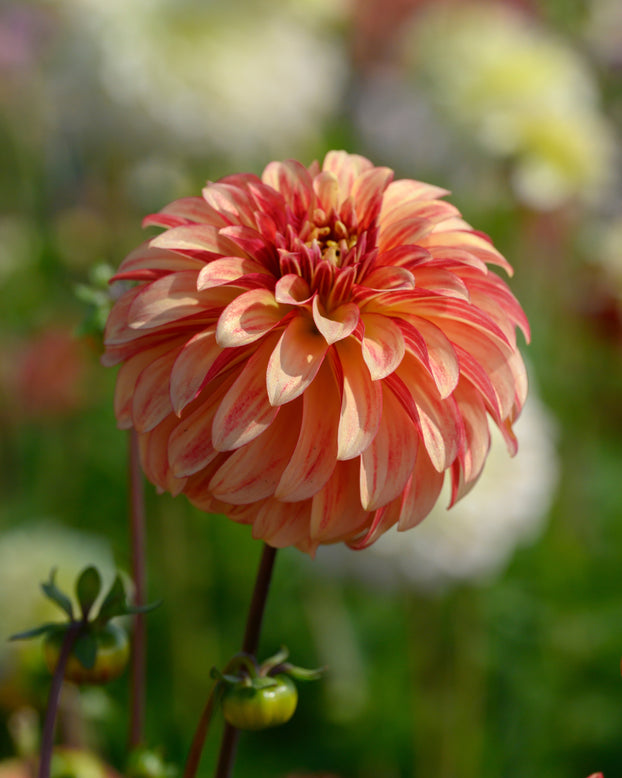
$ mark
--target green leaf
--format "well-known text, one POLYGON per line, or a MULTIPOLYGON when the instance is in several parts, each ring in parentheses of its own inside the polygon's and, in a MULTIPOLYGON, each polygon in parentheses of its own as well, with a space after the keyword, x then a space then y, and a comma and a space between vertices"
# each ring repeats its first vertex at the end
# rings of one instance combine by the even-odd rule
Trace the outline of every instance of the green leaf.
MULTIPOLYGON (((60 628, 58 623, 46 623, 28 630, 9 636, 8 640, 10 641, 34 638, 44 634, 56 631, 60 628)), ((63 629, 64 625, 62 625, 63 629)))
POLYGON ((82 571, 76 583, 76 593, 84 620, 88 618, 89 613, 101 591, 101 577, 96 567, 90 566, 82 571))
POLYGON ((87 631, 80 635, 76 640, 73 647, 72 652, 78 659, 85 669, 90 669, 94 666, 98 649, 97 640, 92 631, 87 631))
POLYGON ((59 606, 68 616, 70 620, 74 621, 73 613, 73 609, 71 601, 55 584, 56 569, 54 568, 51 572, 49 581, 40 585, 45 595, 59 606))
POLYGON ((121 615, 125 615, 128 611, 125 588, 122 579, 118 573, 114 581, 104 599, 100 608, 96 621, 102 625, 113 618, 121 615))
POLYGON ((324 672, 324 668, 312 669, 308 669, 296 666, 289 663, 284 663, 278 668, 279 672, 282 672, 288 675, 292 678, 299 681, 312 681, 320 679, 324 672))
POLYGON ((142 606, 134 606, 126 605, 124 613, 118 615, 130 615, 146 613, 151 611, 155 609, 161 605, 163 601, 160 599, 152 603, 146 604, 142 606))

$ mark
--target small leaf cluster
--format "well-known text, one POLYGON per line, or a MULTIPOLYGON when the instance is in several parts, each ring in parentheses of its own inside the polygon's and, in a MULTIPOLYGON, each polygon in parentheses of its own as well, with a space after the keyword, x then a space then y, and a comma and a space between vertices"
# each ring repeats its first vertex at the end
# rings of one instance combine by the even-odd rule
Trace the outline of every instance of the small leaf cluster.
POLYGON ((69 630, 76 633, 71 652, 86 671, 92 669, 95 664, 102 634, 106 631, 109 622, 116 617, 146 612, 156 607, 158 603, 137 607, 128 604, 126 590, 121 576, 117 574, 111 586, 104 596, 96 616, 91 617, 94 605, 102 593, 102 577, 95 566, 88 566, 80 572, 75 584, 75 590, 80 612, 76 616, 70 597, 56 585, 56 569, 51 570, 49 580, 41 584, 41 588, 46 597, 54 603, 63 611, 67 618, 65 622, 48 622, 11 636, 11 640, 29 639, 41 636, 61 642, 69 630))

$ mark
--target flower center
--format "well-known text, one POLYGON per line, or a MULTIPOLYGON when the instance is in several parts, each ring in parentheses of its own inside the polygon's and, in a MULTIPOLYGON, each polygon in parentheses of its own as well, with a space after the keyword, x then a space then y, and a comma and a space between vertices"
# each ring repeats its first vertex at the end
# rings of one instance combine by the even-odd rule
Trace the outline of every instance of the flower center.
POLYGON ((356 245, 358 236, 355 230, 348 229, 345 223, 335 215, 330 219, 324 211, 318 208, 314 212, 311 220, 305 222, 300 232, 300 239, 307 247, 314 249, 317 245, 322 259, 328 262, 335 267, 342 267, 351 249, 356 245))

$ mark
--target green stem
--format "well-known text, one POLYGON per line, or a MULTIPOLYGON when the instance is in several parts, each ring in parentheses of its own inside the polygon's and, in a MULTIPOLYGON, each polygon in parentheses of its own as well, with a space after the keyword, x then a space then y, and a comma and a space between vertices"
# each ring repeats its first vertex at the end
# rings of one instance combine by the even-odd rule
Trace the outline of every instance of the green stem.
POLYGON ((38 778, 50 778, 51 763, 53 750, 55 725, 66 666, 73 646, 83 626, 83 622, 74 622, 68 628, 61 645, 58 661, 53 674, 49 692, 42 734, 38 778))
MULTIPOLYGON (((137 433, 132 429, 129 438, 129 480, 130 502, 129 510, 132 576, 134 584, 134 604, 139 607, 146 605, 146 543, 144 489, 142 472, 140 462, 137 433)), ((146 621, 145 614, 139 613, 134 615, 131 667, 129 743, 130 749, 142 744, 145 716, 146 680, 146 621)))
MULTIPOLYGON (((255 656, 257 652, 262 622, 274 565, 277 549, 264 544, 246 625, 242 648, 242 652, 255 656)), ((240 731, 227 723, 224 729, 216 771, 215 778, 229 778, 232 774, 240 731)))

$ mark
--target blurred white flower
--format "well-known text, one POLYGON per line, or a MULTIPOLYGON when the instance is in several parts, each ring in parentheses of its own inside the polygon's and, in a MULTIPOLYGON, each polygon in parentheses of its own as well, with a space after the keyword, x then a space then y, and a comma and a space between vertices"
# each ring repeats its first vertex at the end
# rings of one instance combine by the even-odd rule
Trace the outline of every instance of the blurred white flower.
POLYGON ((476 488, 449 511, 438 505, 423 523, 407 532, 389 531, 364 552, 351 551, 345 547, 327 546, 319 549, 316 558, 320 568, 330 575, 353 577, 374 585, 404 586, 432 592, 440 591, 465 581, 490 579, 501 572, 508 563, 517 547, 532 542, 541 531, 546 520, 558 479, 558 465, 553 421, 532 390, 516 426, 516 431, 520 444, 517 456, 510 458, 504 441, 496 429, 492 431, 492 448, 485 468, 476 488))
POLYGON ((214 155, 225 154, 247 159, 291 151, 317 140, 324 122, 338 103, 345 78, 345 56, 330 32, 330 17, 321 2, 251 3, 243 1, 204 3, 194 0, 134 0, 130 2, 100 2, 96 0, 58 0, 82 45, 96 54, 100 79, 108 96, 126 113, 127 124, 134 132, 141 121, 160 136, 158 140, 185 144, 185 150, 214 155))
POLYGON ((472 140, 490 155, 512 161, 511 179, 517 197, 531 207, 544 210, 554 208, 573 198, 587 203, 606 194, 614 165, 615 145, 612 129, 600 110, 597 84, 587 64, 573 47, 505 4, 437 3, 415 17, 411 33, 405 37, 406 58, 417 84, 425 84, 431 98, 464 137, 472 140))

